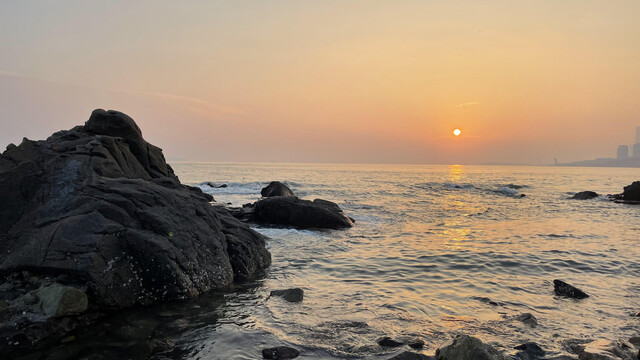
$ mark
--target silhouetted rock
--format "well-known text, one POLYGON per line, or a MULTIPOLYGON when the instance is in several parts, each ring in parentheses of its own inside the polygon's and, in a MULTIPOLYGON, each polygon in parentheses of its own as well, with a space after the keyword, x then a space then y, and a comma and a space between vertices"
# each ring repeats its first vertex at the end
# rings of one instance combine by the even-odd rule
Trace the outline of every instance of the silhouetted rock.
POLYGON ((278 346, 278 347, 263 349, 262 354, 263 358, 268 359, 279 360, 292 359, 296 358, 300 355, 299 351, 293 348, 284 346, 278 346))
POLYGON ((399 341, 394 340, 387 336, 380 338, 377 341, 378 345, 382 346, 383 347, 398 347, 404 345, 402 342, 397 342, 399 341))
POLYGON ((251 277, 270 264, 270 255, 265 247, 265 238, 232 216, 224 208, 211 206, 212 197, 193 187, 182 185, 164 158, 161 149, 146 142, 134 121, 122 112, 94 110, 86 125, 55 133, 44 141, 23 140, 19 146, 11 145, 0 156, 0 269, 10 282, 17 273, 22 280, 10 291, 4 293, 12 301, 25 298, 34 287, 41 287, 35 294, 40 298, 44 312, 50 315, 70 314, 86 308, 84 293, 90 308, 118 308, 160 300, 189 298, 212 289, 227 287, 237 280, 251 277), (57 277, 65 284, 51 287, 43 279, 57 277), (30 269, 28 277, 21 275, 23 269, 30 269))
POLYGON ((252 222, 275 225, 288 226, 304 229, 312 228, 337 229, 352 227, 353 223, 342 211, 338 205, 332 202, 320 199, 316 199, 312 201, 300 199, 294 196, 278 196, 261 199, 254 204, 249 218, 252 222))
POLYGON ((515 355, 517 359, 524 360, 532 360, 544 358, 545 352, 539 345, 533 342, 527 342, 529 343, 522 344, 515 347, 514 349, 519 350, 515 355))
POLYGON ((595 198, 599 196, 596 192, 590 191, 581 191, 583 192, 579 192, 572 196, 571 199, 582 200, 586 200, 595 198))
POLYGON ((412 348, 418 350, 423 348, 425 344, 425 343, 423 340, 419 339, 413 339, 409 341, 405 344, 412 348))
POLYGON ((212 188, 226 188, 229 186, 226 184, 216 184, 212 182, 208 181, 200 184, 201 185, 206 185, 212 188))
POLYGON ((388 359, 391 360, 430 360, 434 358, 423 354, 422 354, 406 351, 403 352, 388 359))
POLYGON ((270 292, 270 296, 274 296, 281 297, 287 301, 292 302, 301 302, 303 299, 304 293, 302 289, 298 288, 292 288, 290 289, 274 290, 270 292))
POLYGON ((624 187, 622 195, 623 200, 628 201, 640 201, 640 181, 636 181, 631 184, 627 186, 624 187))
POLYGON ((456 337, 446 344, 436 350, 435 358, 438 360, 509 360, 507 356, 490 345, 484 343, 477 338, 466 335, 457 335, 456 337))
POLYGON ((278 181, 272 181, 270 184, 261 190, 261 196, 264 197, 287 196, 295 196, 292 190, 284 184, 278 181))
POLYGON ((589 296, 581 290, 575 287, 560 280, 553 280, 554 286, 554 291, 556 295, 578 299, 588 298, 589 296))

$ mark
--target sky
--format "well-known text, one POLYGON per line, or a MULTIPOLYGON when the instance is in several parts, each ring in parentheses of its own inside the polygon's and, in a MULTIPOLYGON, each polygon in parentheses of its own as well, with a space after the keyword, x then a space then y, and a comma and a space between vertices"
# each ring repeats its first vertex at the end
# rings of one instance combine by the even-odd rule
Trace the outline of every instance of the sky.
POLYGON ((168 160, 211 161, 467 164, 495 162, 541 164, 615 156, 617 145, 633 143, 640 118, 640 0, 434 1, 305 1, 65 1, 0 1, 0 148, 23 139, 44 139, 53 132, 82 124, 96 107, 126 112, 137 121, 146 140, 162 148, 168 160), (455 128, 463 130, 459 137, 451 135, 455 128))

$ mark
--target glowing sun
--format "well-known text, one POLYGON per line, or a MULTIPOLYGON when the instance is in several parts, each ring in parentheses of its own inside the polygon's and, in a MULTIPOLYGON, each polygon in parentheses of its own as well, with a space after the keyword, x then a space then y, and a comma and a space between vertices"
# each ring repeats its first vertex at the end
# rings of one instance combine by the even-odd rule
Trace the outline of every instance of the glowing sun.
POLYGON ((461 130, 459 129, 455 129, 454 131, 453 129, 453 133, 455 136, 459 136, 461 134, 461 130))

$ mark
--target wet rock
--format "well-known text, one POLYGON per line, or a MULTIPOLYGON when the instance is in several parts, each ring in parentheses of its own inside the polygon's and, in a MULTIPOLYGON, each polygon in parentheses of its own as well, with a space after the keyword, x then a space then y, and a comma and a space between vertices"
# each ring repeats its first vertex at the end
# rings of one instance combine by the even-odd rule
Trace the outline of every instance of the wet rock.
POLYGON ((263 349, 262 354, 263 358, 268 359, 279 360, 292 359, 296 358, 300 355, 299 351, 293 348, 284 346, 278 346, 278 347, 263 349))
POLYGON ((583 192, 579 192, 572 196, 571 199, 582 200, 586 200, 595 198, 599 196, 596 192, 590 191, 581 191, 583 192))
POLYGON ((93 112, 85 124, 66 131, 57 132, 44 141, 25 140, 18 146, 9 147, 0 157, 0 273, 19 273, 26 268, 41 277, 65 274, 69 280, 63 283, 78 288, 86 286, 92 305, 99 307, 120 308, 167 299, 182 299, 195 296, 213 289, 227 287, 237 280, 251 277, 270 264, 270 255, 265 247, 265 237, 231 216, 225 208, 211 206, 212 197, 193 187, 182 185, 165 159, 161 149, 145 141, 139 128, 130 117, 123 113, 98 109, 93 112))
POLYGON ((538 325, 538 324, 537 320, 533 314, 529 313, 524 313, 517 316, 516 315, 516 320, 520 321, 529 326, 534 327, 538 325))
POLYGON ((379 338, 377 341, 378 345, 382 346, 383 347, 398 347, 404 345, 404 343, 396 341, 389 337, 385 336, 386 337, 379 338))
POLYGON ((425 346, 425 342, 423 340, 419 339, 413 339, 409 341, 405 344, 412 348, 417 350, 421 349, 425 346))
POLYGON ((64 316, 81 313, 87 310, 88 306, 88 300, 86 295, 83 291, 73 287, 60 285, 53 285, 38 289, 36 292, 39 301, 37 306, 48 316, 64 316))
POLYGON ((515 349, 519 351, 515 355, 517 359, 524 360, 531 360, 540 359, 544 358, 545 354, 546 354, 544 350, 537 344, 533 342, 529 342, 516 346, 515 349))
POLYGON ((434 358, 423 354, 406 351, 401 353, 390 358, 389 360, 430 360, 434 358))
POLYGON ((270 184, 261 190, 261 197, 287 196, 295 196, 294 192, 288 187, 284 184, 278 181, 272 181, 270 184))
POLYGON ((589 296, 581 290, 567 283, 557 279, 553 281, 554 285, 554 291, 556 295, 561 296, 577 299, 583 299, 589 297, 589 296))
POLYGON ((635 360, 639 359, 638 350, 629 342, 621 340, 616 341, 600 340, 596 340, 586 344, 582 347, 577 349, 578 359, 581 360, 611 360, 616 359, 631 360, 635 360))
POLYGON ((302 302, 304 295, 304 291, 299 288, 292 288, 289 289, 274 290, 270 292, 270 296, 274 296, 281 297, 289 302, 302 302))
POLYGON ((480 297, 474 296, 473 299, 484 303, 489 305, 496 306, 501 306, 505 305, 503 303, 492 300, 490 298, 486 297, 480 297))
POLYGON ((436 354, 435 359, 440 360, 509 360, 507 356, 490 345, 484 343, 477 338, 466 335, 457 335, 456 337, 446 344, 436 350, 436 354))
POLYGON ((250 220, 257 223, 286 226, 290 226, 303 229, 313 228, 330 229, 339 229, 352 227, 353 223, 342 211, 338 205, 332 202, 320 199, 316 199, 312 201, 300 199, 294 196, 278 196, 266 198, 258 201, 254 204, 250 220))

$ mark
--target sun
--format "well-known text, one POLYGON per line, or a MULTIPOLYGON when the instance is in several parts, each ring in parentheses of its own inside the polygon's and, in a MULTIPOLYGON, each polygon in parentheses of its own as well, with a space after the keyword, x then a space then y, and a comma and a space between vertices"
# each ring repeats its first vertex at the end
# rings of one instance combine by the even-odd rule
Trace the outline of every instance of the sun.
POLYGON ((459 129, 455 129, 454 131, 453 129, 453 133, 455 136, 459 136, 461 134, 461 130, 459 129))

